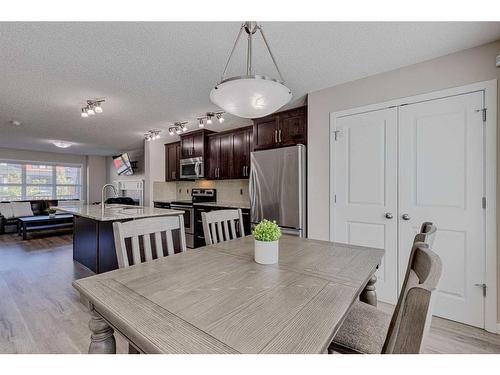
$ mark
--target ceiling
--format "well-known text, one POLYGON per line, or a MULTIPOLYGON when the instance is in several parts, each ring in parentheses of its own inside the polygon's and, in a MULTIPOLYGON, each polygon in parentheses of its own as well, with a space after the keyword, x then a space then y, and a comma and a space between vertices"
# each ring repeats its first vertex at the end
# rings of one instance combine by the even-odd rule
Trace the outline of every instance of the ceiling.
MULTIPOLYGON (((174 121, 189 121, 191 130, 197 128, 196 117, 217 108, 209 101, 209 92, 219 79, 237 34, 240 22, 195 23, 191 22, 139 23, 116 22, 94 23, 0 23, 0 147, 83 154, 109 155, 141 147, 144 133, 149 129, 163 129, 161 141, 175 140, 177 136, 169 136, 166 130, 174 121), (80 118, 80 109, 88 98, 105 97, 104 113, 85 119, 80 118), (59 149, 51 143, 55 140, 71 141, 74 145, 66 149, 59 149), (22 121, 20 127, 9 123, 13 120, 22 121)), ((263 27, 283 75, 294 96, 291 106, 303 103, 308 92, 430 59, 500 39, 500 23, 459 22, 381 23, 356 22, 308 23, 264 22, 263 27)), ((260 38, 254 45, 254 65, 256 73, 277 76, 260 38)), ((242 43, 237 50, 228 74, 237 75, 244 70, 244 47, 242 43)), ((228 129, 249 124, 249 120, 227 116, 223 126, 214 121, 211 130, 228 129)))

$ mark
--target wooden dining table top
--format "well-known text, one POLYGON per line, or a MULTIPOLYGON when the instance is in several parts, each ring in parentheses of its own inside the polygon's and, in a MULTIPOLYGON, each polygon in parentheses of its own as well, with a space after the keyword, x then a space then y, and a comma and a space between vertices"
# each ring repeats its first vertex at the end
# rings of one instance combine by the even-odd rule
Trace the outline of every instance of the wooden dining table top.
POLYGON ((284 235, 279 242, 279 263, 272 265, 257 264, 253 259, 254 239, 249 236, 161 258, 148 262, 75 281, 73 285, 104 319, 143 353, 324 353, 349 309, 376 270, 384 254, 384 250, 301 238, 284 235))

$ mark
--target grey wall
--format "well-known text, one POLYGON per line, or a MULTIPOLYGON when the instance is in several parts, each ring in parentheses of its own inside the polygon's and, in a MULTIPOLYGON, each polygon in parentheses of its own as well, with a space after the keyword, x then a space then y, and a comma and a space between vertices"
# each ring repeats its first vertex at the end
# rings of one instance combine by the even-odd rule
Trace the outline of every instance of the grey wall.
MULTIPOLYGON (((493 79, 500 79, 500 68, 495 68, 495 57, 500 54, 500 41, 488 44, 421 63, 310 93, 308 99, 308 225, 308 234, 310 238, 329 239, 329 113, 400 98, 493 79)), ((497 187, 500 179, 500 163, 497 164, 497 187)), ((498 104, 496 108, 500 109, 500 96, 497 91, 498 104)), ((497 199, 497 212, 500 207, 500 199, 497 199)), ((500 141, 497 140, 497 150, 500 149, 500 141)), ((500 263, 499 261, 498 274, 500 276, 500 263)), ((496 257, 500 261, 500 256, 496 257)))

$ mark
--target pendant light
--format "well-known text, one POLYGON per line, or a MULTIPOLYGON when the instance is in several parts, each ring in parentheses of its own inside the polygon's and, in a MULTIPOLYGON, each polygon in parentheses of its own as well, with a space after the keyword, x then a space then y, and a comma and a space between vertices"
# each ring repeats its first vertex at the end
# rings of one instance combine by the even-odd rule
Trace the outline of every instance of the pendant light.
POLYGON ((239 117, 248 118, 259 118, 270 114, 276 111, 290 101, 292 97, 292 93, 288 87, 284 85, 284 81, 275 59, 270 49, 269 45, 260 25, 255 22, 245 22, 241 27, 230 55, 223 72, 220 82, 211 90, 210 98, 212 102, 229 113, 239 117), (252 66, 252 38, 258 31, 260 33, 270 55, 279 76, 279 79, 272 78, 267 76, 254 74, 252 66), (232 57, 243 31, 247 33, 247 62, 246 75, 224 78, 232 57))

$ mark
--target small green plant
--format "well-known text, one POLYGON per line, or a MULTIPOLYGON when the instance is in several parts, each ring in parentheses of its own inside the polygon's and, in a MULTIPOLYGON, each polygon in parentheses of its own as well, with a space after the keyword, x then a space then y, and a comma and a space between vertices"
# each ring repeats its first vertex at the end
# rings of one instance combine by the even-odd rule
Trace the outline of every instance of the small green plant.
POLYGON ((276 223, 275 221, 271 221, 264 219, 254 228, 253 233, 255 239, 259 241, 275 241, 279 239, 282 235, 280 227, 276 223))
POLYGON ((56 209, 52 208, 49 208, 48 211, 49 214, 56 214, 57 210, 56 212, 56 209))

